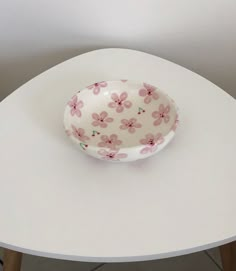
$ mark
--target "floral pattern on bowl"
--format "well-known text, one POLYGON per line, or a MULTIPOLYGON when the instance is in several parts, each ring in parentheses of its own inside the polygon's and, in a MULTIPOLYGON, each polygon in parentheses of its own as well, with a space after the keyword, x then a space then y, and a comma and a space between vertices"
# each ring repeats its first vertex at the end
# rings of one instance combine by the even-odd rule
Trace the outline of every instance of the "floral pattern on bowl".
POLYGON ((117 81, 106 81, 95 83, 76 93, 69 101, 66 106, 64 114, 64 124, 66 132, 73 142, 77 144, 78 148, 87 154, 102 160, 120 162, 132 161, 148 157, 156 153, 165 147, 173 137, 179 122, 177 107, 172 99, 167 95, 156 87, 146 83, 135 82, 127 80, 121 80, 117 81))

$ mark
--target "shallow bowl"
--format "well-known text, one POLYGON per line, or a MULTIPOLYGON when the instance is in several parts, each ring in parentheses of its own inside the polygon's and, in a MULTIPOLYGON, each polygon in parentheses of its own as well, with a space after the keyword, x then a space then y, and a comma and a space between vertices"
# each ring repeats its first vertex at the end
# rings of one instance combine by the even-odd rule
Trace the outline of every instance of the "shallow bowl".
POLYGON ((64 125, 67 134, 80 150, 87 154, 100 159, 108 161, 119 161, 126 162, 146 158, 156 153, 165 147, 173 137, 179 121, 177 108, 173 100, 166 94, 156 87, 146 83, 123 80, 117 81, 104 81, 93 84, 84 89, 77 92, 66 105, 64 116, 64 125))

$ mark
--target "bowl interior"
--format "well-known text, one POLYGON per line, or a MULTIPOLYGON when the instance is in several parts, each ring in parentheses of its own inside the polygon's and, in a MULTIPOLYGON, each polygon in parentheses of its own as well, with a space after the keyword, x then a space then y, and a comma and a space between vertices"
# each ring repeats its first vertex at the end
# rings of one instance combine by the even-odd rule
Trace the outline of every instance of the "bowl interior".
POLYGON ((109 81, 97 83, 86 88, 80 91, 69 101, 65 111, 64 121, 67 132, 74 134, 73 140, 87 143, 91 147, 109 147, 109 139, 112 146, 113 142, 118 148, 128 148, 141 145, 142 140, 146 140, 151 137, 149 135, 157 136, 160 134, 164 137, 171 131, 175 122, 177 115, 176 107, 172 100, 164 93, 157 88, 148 84, 135 82, 124 80, 118 81, 109 81))

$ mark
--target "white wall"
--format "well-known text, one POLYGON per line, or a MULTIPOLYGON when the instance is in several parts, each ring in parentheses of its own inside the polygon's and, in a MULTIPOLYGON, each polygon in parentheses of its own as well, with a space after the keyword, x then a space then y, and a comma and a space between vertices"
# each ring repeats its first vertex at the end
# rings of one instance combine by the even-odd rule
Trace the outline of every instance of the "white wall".
POLYGON ((93 49, 107 47, 118 47, 133 48, 161 56, 193 70, 209 79, 236 97, 236 0, 37 0, 0 0, 0 100, 23 83, 50 67, 60 62, 76 55, 93 49))

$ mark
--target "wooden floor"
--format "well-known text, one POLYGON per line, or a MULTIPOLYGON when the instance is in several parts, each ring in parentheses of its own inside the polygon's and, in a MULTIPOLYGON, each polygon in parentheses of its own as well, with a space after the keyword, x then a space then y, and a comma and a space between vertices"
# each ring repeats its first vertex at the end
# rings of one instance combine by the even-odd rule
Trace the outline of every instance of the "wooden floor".
MULTIPOLYGON (((217 271, 222 270, 221 265, 219 253, 218 249, 214 249, 206 252, 201 252, 183 256, 167 259, 162 260, 145 262, 133 263, 111 264, 106 264, 101 266, 101 264, 73 262, 69 261, 58 260, 32 256, 28 255, 24 255, 22 262, 22 267, 21 271, 96 271, 94 270, 101 271, 159 271, 157 270, 164 271, 217 271)), ((3 254, 0 248, 0 256, 3 254)))

